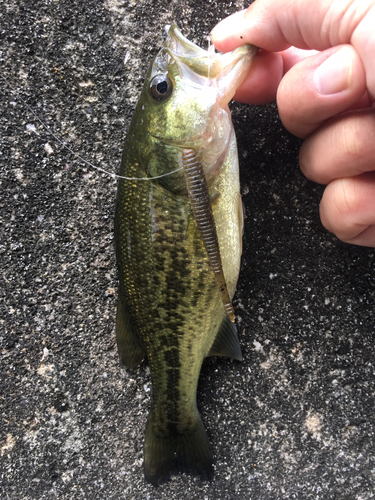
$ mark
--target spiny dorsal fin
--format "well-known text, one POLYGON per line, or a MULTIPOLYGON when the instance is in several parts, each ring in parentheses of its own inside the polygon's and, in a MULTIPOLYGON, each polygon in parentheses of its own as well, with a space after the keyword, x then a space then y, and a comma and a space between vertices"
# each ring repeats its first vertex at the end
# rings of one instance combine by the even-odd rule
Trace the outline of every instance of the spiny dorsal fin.
POLYGON ((223 321, 213 344, 208 355, 209 356, 222 356, 232 358, 242 362, 242 355, 240 346, 236 327, 230 320, 228 316, 226 316, 223 321))

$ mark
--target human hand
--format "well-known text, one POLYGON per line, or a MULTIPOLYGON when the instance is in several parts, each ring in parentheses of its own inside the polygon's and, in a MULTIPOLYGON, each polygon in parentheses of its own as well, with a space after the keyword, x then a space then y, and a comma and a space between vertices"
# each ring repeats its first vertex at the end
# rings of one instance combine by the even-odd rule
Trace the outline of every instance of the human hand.
POLYGON ((258 0, 247 9, 225 19, 215 27, 212 33, 212 41, 219 50, 226 52, 246 43, 254 44, 262 49, 254 62, 252 70, 237 92, 235 99, 246 103, 261 104, 276 99, 282 122, 289 131, 305 140, 300 151, 300 168, 309 179, 327 185, 320 206, 320 214, 323 225, 343 241, 354 244, 375 247, 375 4, 375 0, 349 1, 330 0, 258 0))

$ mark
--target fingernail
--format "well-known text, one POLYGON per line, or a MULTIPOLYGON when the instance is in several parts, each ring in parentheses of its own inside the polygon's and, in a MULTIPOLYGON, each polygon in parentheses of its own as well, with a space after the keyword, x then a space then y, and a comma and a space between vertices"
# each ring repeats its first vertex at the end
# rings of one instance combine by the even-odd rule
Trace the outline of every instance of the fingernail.
POLYGON ((314 81, 316 88, 321 95, 328 95, 338 93, 347 89, 351 86, 352 78, 352 50, 348 47, 343 47, 327 59, 315 70, 314 77, 314 81))

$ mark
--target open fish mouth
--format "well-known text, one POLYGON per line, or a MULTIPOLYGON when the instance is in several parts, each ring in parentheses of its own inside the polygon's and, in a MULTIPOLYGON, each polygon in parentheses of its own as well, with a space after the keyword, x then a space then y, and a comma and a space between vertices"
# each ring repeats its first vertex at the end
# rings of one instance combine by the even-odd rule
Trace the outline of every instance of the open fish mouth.
POLYGON ((221 106, 228 104, 238 87, 242 82, 248 72, 253 59, 258 52, 258 48, 248 44, 238 48, 231 52, 223 54, 215 51, 213 44, 206 50, 200 47, 184 37, 176 25, 166 26, 168 34, 164 47, 166 51, 178 64, 181 78, 188 77, 191 83, 201 86, 217 87, 218 94, 217 99, 221 106))
POLYGON ((203 76, 209 79, 217 76, 221 70, 222 64, 220 57, 215 51, 214 45, 210 45, 209 49, 205 50, 184 37, 176 25, 166 25, 165 28, 168 35, 165 45, 170 51, 173 56, 178 58, 190 67, 190 69, 198 75, 203 76))

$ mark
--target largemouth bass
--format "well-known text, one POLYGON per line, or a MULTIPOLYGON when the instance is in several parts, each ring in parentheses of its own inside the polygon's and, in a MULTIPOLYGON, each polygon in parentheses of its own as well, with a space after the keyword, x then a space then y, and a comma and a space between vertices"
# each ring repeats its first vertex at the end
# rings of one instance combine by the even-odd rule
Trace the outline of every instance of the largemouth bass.
POLYGON ((123 154, 120 175, 129 178, 119 180, 115 221, 116 250, 119 274, 119 297, 117 315, 117 343, 121 362, 129 369, 135 369, 145 357, 150 365, 152 382, 152 404, 146 428, 144 467, 146 480, 156 485, 174 470, 191 472, 210 479, 213 475, 213 459, 207 436, 196 406, 197 383, 204 358, 213 355, 220 355, 242 360, 231 301, 237 284, 240 266, 243 221, 240 194, 237 149, 228 103, 249 69, 257 48, 247 45, 225 55, 203 50, 185 38, 175 26, 170 26, 166 43, 151 63, 128 133, 123 154))

